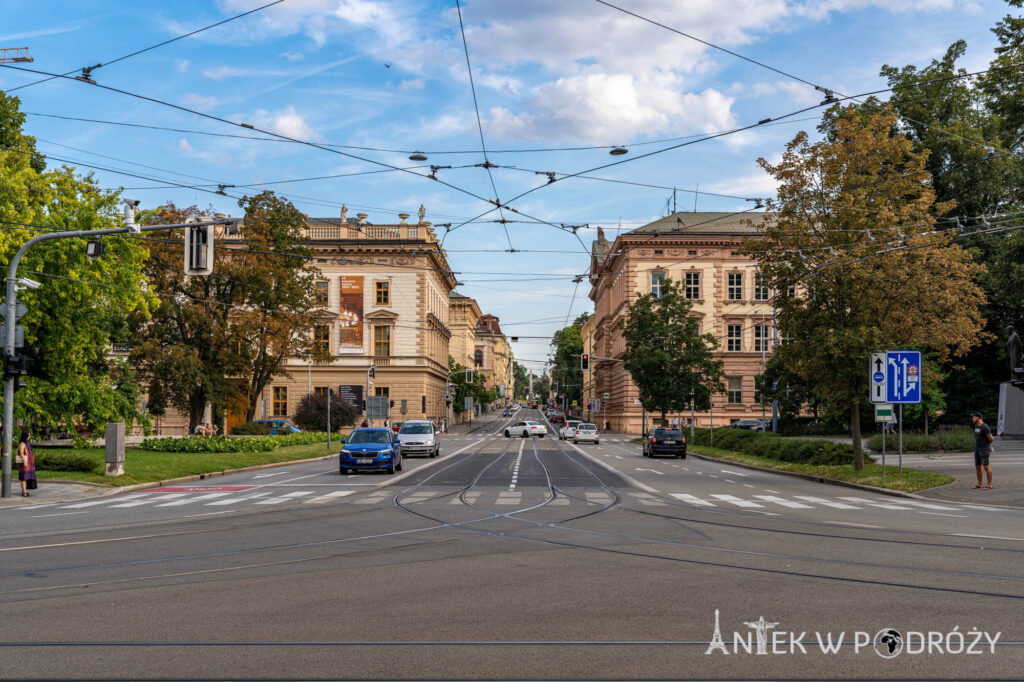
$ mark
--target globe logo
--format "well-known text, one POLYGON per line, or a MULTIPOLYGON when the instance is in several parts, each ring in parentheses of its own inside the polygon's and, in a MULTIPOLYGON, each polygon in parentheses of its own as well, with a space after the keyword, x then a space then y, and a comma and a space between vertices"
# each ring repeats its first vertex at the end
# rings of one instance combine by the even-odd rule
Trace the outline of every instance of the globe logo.
POLYGON ((904 645, 903 639, 900 633, 894 629, 886 628, 875 634, 873 645, 876 653, 883 658, 889 659, 894 658, 901 653, 904 645))

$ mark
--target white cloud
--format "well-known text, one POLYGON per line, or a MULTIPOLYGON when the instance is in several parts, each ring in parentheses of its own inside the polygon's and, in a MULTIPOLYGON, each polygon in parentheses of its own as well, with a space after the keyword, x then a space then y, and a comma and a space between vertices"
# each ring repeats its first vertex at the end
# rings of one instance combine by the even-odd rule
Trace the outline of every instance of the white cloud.
POLYGON ((190 60, 184 59, 174 59, 174 67, 177 72, 182 73, 186 71, 191 63, 190 60))
POLYGON ((181 100, 182 105, 189 108, 201 110, 209 110, 214 108, 221 102, 215 97, 202 95, 194 93, 187 93, 181 100))
POLYGON ((420 78, 404 80, 396 87, 399 91, 415 90, 423 90, 425 85, 424 79, 420 78))
POLYGON ((482 85, 491 89, 511 95, 518 96, 523 88, 523 83, 519 78, 493 73, 483 73, 476 77, 477 82, 482 85))
POLYGON ((303 140, 313 140, 320 139, 319 135, 310 125, 304 116, 296 111, 290 104, 286 109, 275 112, 271 112, 261 109, 255 112, 252 118, 253 124, 257 127, 269 130, 278 134, 303 140))
POLYGON ((293 62, 302 61, 305 57, 302 53, 285 51, 279 55, 288 61, 293 62))
MULTIPOLYGON (((403 15, 391 3, 368 0, 290 0, 284 3, 270 7, 251 17, 244 30, 236 32, 236 38, 251 42, 257 42, 274 37, 297 35, 304 35, 313 41, 315 45, 322 46, 332 37, 348 33, 355 29, 371 29, 383 36, 395 39, 408 29, 409 23, 403 20, 403 15)), ((252 0, 220 0, 219 5, 224 14, 232 14, 252 9, 252 0)))
MULTIPOLYGON (((704 191, 745 197, 760 198, 774 197, 777 191, 777 184, 773 177, 763 170, 759 169, 754 172, 741 175, 711 184, 706 188, 702 187, 704 191)), ((775 165, 782 158, 779 154, 768 160, 775 165)))

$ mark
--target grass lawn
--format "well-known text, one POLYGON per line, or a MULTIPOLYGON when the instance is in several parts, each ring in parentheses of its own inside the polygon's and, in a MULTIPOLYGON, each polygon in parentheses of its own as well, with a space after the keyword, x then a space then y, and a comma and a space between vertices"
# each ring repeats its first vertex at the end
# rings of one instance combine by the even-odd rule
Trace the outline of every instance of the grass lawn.
POLYGON ((951 483, 956 478, 944 474, 924 471, 904 467, 902 475, 897 475, 895 466, 887 465, 884 479, 881 465, 876 463, 867 463, 862 471, 855 471, 852 466, 844 465, 822 466, 787 462, 704 446, 690 446, 689 451, 699 454, 716 457, 721 459, 759 466, 771 469, 795 472, 907 492, 915 492, 951 483))
POLYGON ((191 475, 216 472, 258 465, 314 458, 339 452, 341 443, 334 441, 330 453, 325 442, 279 448, 268 452, 254 453, 168 453, 129 448, 125 451, 125 474, 118 477, 108 477, 103 474, 105 456, 103 448, 68 449, 63 448, 50 450, 43 448, 36 448, 36 455, 45 452, 84 454, 97 462, 94 472, 37 471, 37 476, 41 481, 54 480, 72 480, 89 482, 112 486, 122 486, 164 480, 191 475))

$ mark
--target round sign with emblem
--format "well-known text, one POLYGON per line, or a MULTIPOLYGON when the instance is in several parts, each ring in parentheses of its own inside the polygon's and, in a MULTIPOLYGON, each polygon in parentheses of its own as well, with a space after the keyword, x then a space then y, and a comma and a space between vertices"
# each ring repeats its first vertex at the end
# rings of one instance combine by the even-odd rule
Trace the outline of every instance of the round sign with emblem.
POLYGON ((881 372, 875 372, 873 375, 873 381, 877 383, 882 383, 885 379, 885 375, 881 372))

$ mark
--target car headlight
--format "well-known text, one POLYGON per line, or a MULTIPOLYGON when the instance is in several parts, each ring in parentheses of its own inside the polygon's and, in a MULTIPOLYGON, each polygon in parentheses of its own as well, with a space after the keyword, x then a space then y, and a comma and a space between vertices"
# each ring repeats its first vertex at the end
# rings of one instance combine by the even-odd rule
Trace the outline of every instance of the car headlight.
POLYGON ((349 450, 345 449, 341 449, 340 454, 347 456, 352 456, 353 453, 349 450))

